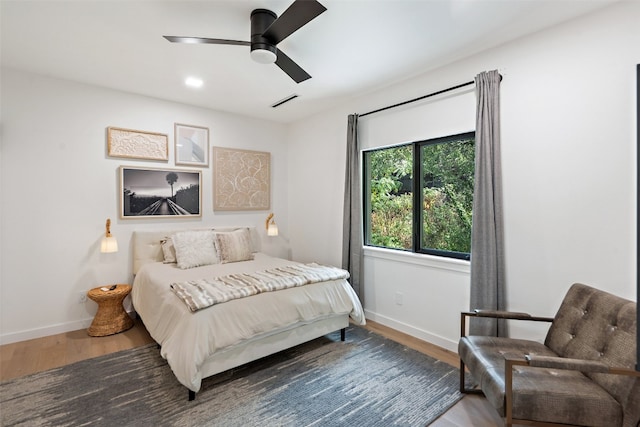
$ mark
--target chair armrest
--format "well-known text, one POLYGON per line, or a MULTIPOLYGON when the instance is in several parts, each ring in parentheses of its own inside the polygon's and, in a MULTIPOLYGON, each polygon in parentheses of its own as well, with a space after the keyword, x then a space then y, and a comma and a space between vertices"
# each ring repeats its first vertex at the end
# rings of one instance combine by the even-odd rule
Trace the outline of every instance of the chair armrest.
POLYGON ((488 317, 497 318, 522 320, 526 319, 530 319, 532 317, 529 313, 491 310, 476 309, 472 311, 476 317, 488 317))
POLYGON ((534 355, 526 355, 524 359, 528 362, 528 366, 535 367, 570 370, 585 372, 592 372, 607 373, 609 370, 609 366, 604 363, 592 360, 588 360, 569 358, 534 355))
POLYGON ((533 367, 551 368, 556 369, 573 370, 583 372, 602 373, 624 375, 635 376, 640 377, 640 372, 630 368, 617 367, 608 365, 599 361, 591 360, 569 358, 535 355, 525 355, 526 365, 533 367))
POLYGON ((461 337, 466 336, 466 317, 484 317, 514 320, 543 321, 546 322, 552 322, 555 318, 547 317, 533 316, 527 313, 506 311, 476 309, 472 311, 461 312, 461 337))
POLYGON ((551 322, 555 319, 551 317, 547 317, 533 316, 528 313, 507 311, 491 310, 476 309, 470 312, 464 312, 467 316, 482 317, 487 317, 507 319, 520 320, 546 321, 551 322))

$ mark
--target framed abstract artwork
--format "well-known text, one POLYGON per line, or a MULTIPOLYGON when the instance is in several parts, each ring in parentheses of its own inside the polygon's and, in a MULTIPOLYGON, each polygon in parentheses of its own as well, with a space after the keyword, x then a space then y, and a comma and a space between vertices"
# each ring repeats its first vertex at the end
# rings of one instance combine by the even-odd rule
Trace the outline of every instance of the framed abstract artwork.
POLYGON ((107 127, 107 135, 108 155, 112 157, 120 157, 149 160, 164 161, 168 161, 168 136, 165 134, 113 127, 107 127))
POLYGON ((264 152, 218 147, 213 147, 213 184, 214 189, 213 200, 213 210, 220 211, 268 210, 270 206, 270 152, 264 152))
POLYGON ((174 132, 175 146, 175 165, 201 166, 208 167, 209 151, 209 129, 205 127, 195 126, 176 123, 174 132))
POLYGON ((120 218, 173 218, 195 216, 201 216, 201 170, 158 169, 120 166, 120 218))

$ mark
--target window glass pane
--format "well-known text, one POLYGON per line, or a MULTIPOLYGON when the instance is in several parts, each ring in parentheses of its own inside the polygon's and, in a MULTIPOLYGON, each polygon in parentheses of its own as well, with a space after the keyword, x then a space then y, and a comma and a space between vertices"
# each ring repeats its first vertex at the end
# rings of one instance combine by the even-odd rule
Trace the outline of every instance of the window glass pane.
POLYGON ((435 143, 427 142, 420 144, 420 174, 423 178, 421 185, 422 198, 420 250, 429 252, 429 250, 470 253, 474 176, 474 137, 472 133, 444 139, 435 143))
POLYGON ((393 147, 363 152, 363 188, 365 245, 375 246, 464 259, 470 258, 475 156, 475 132, 450 136, 393 147), (421 178, 414 181, 414 175, 421 178))
POLYGON ((390 248, 412 250, 413 246, 412 220, 413 210, 413 180, 412 176, 413 162, 413 146, 405 145, 384 149, 365 152, 363 157, 365 174, 365 244, 390 248))

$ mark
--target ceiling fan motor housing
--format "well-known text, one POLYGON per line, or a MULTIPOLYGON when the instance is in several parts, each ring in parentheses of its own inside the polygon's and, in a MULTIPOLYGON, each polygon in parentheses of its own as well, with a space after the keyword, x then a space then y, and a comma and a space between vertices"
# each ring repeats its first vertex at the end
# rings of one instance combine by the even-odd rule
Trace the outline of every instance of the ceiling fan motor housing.
POLYGON ((274 12, 266 9, 254 9, 251 14, 251 55, 254 60, 261 63, 274 63, 277 57, 277 48, 273 43, 263 36, 263 34, 270 25, 276 20, 277 16, 274 12))

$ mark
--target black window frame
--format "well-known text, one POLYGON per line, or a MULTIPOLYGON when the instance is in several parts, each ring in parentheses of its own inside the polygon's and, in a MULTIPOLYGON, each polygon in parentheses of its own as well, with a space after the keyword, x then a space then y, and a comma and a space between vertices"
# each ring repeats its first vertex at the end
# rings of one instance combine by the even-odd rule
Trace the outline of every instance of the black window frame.
POLYGON ((421 243, 423 238, 423 212, 421 200, 425 182, 414 177, 421 175, 422 155, 422 148, 426 146, 468 139, 473 139, 475 144, 475 130, 441 137, 367 150, 363 154, 363 195, 363 218, 364 246, 374 247, 413 253, 465 260, 470 260, 471 253, 428 248, 423 248, 421 243), (412 174, 414 178, 412 183, 412 249, 396 248, 375 245, 368 243, 371 233, 371 209, 370 200, 371 190, 370 185, 371 179, 370 172, 365 163, 365 154, 367 153, 407 146, 411 146, 413 163, 412 174))

